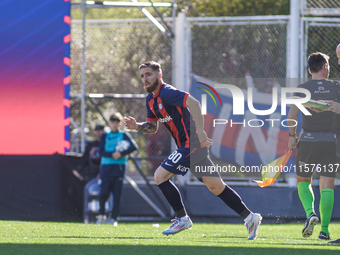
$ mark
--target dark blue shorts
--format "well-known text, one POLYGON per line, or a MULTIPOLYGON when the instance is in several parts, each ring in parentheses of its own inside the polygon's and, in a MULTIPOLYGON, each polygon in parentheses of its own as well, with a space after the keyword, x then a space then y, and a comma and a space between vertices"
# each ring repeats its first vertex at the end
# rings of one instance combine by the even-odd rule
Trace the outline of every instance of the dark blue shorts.
POLYGON ((190 170, 194 176, 200 179, 204 176, 219 176, 218 172, 201 171, 204 168, 213 167, 214 165, 209 156, 208 148, 188 148, 180 147, 172 153, 162 162, 161 166, 168 171, 177 175, 185 175, 190 170))

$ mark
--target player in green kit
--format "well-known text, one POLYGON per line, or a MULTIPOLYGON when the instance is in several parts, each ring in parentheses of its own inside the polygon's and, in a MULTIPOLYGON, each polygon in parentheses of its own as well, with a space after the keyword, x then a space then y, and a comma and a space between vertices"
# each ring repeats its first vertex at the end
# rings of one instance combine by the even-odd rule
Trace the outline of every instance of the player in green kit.
MULTIPOLYGON (((300 135, 299 142, 296 136, 296 128, 293 121, 288 121, 290 138, 288 145, 289 149, 298 148, 298 153, 296 163, 296 168, 298 194, 304 208, 307 218, 302 233, 303 237, 309 237, 313 234, 313 229, 319 219, 314 210, 314 196, 311 184, 312 176, 314 171, 320 171, 320 201, 321 231, 319 235, 319 240, 330 240, 329 229, 328 230, 334 203, 334 182, 337 168, 336 147, 335 139, 332 130, 334 117, 334 113, 330 111, 323 111, 321 112, 310 110, 311 115, 303 115, 303 120, 302 125, 303 131, 300 135)), ((309 71, 313 79, 298 86, 304 88, 310 91, 312 100, 337 100, 339 97, 339 90, 340 86, 339 82, 328 80, 329 73, 330 69, 328 56, 319 52, 311 54, 308 58, 309 71)), ((294 105, 292 105, 287 118, 297 120, 299 109, 294 105)), ((305 96, 297 94, 297 96, 305 96)))

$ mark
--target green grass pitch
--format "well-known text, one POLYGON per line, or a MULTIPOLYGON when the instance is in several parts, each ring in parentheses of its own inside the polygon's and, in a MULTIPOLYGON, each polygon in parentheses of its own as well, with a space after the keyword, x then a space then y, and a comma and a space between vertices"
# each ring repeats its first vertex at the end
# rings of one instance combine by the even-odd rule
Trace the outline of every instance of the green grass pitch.
MULTIPOLYGON (((313 236, 306 239, 302 238, 301 231, 304 223, 296 224, 261 224, 258 238, 253 241, 248 241, 246 228, 241 224, 194 223, 192 229, 184 231, 174 236, 163 236, 161 232, 168 227, 171 223, 160 223, 158 228, 152 223, 119 223, 118 228, 111 225, 103 225, 72 223, 44 222, 0 221, 0 254, 23 254, 27 255, 32 254, 36 255, 41 254, 56 255, 54 254, 95 255, 118 254, 146 254, 150 255, 181 254, 205 255, 224 254, 243 254, 260 255, 271 254, 275 255, 286 254, 290 255, 297 254, 301 255, 324 254, 340 254, 340 246, 328 244, 324 241, 317 240, 320 229, 320 224, 315 226, 313 236)), ((340 223, 331 223, 330 229, 332 239, 340 238, 340 223)))

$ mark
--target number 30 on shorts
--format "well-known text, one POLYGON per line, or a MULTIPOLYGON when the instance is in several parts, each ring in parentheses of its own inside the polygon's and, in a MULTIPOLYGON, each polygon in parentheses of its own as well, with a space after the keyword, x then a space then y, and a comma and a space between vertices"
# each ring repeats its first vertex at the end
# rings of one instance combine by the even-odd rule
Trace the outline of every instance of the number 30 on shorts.
POLYGON ((168 159, 172 161, 172 162, 176 164, 182 157, 182 154, 176 151, 173 152, 173 153, 168 156, 168 159))

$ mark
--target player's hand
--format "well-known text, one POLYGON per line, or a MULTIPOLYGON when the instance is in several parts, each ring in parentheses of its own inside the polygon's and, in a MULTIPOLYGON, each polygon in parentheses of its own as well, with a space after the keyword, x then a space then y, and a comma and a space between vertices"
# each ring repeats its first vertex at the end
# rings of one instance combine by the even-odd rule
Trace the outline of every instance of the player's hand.
POLYGON ((208 137, 205 131, 203 130, 201 131, 199 131, 197 132, 199 140, 202 146, 206 147, 210 147, 213 143, 213 140, 209 138, 208 137))
POLYGON ((118 151, 114 151, 116 152, 112 153, 112 157, 117 160, 118 159, 121 157, 121 153, 118 151))
POLYGON ((340 114, 340 103, 338 103, 334 101, 327 101, 327 102, 329 105, 329 110, 335 113, 340 114))
POLYGON ((134 118, 130 116, 129 117, 125 117, 124 120, 124 124, 128 130, 129 129, 136 130, 137 128, 137 123, 135 119, 136 118, 134 118))
POLYGON ((288 146, 289 150, 292 150, 296 148, 297 146, 298 141, 297 137, 290 137, 289 139, 288 146))
POLYGON ((325 111, 318 108, 314 107, 310 107, 310 109, 318 113, 325 111))

